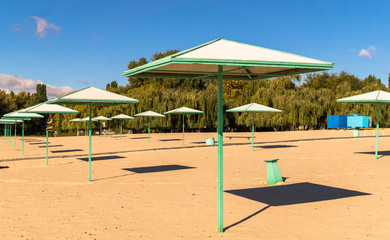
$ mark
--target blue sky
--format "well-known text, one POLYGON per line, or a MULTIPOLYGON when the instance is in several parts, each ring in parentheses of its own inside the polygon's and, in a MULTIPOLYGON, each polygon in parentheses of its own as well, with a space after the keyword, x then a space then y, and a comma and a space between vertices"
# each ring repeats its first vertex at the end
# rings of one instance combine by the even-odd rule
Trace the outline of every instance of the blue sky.
POLYGON ((0 88, 11 90, 31 90, 36 83, 41 81, 49 86, 52 95, 58 95, 72 88, 77 90, 90 85, 104 89, 106 84, 114 80, 124 86, 128 80, 121 74, 126 70, 129 61, 143 56, 149 58, 156 52, 171 49, 184 50, 218 38, 231 40, 297 54, 335 63, 334 72, 344 70, 363 78, 371 74, 381 78, 386 85, 390 68, 390 4, 385 1, 223 1, 184 1, 96 1, 61 1, 1 0, 0 5, 0 88))

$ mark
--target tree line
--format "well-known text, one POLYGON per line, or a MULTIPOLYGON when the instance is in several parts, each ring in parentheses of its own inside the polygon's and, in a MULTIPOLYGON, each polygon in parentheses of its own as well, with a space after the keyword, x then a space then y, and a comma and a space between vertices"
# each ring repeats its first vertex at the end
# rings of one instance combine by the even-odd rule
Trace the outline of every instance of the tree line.
MULTIPOLYGON (((326 128, 328 115, 344 115, 358 113, 373 117, 373 124, 376 124, 376 106, 368 104, 357 104, 337 103, 336 99, 377 90, 390 91, 379 79, 372 75, 362 79, 344 71, 337 73, 324 72, 290 76, 252 81, 223 81, 224 99, 223 104, 224 110, 253 102, 279 109, 283 111, 282 113, 255 113, 255 123, 257 130, 295 130, 322 129, 326 128)), ((129 77, 126 86, 119 86, 115 80, 106 85, 106 90, 134 98, 139 100, 138 104, 111 106, 93 106, 92 111, 93 117, 102 115, 108 117, 123 113, 132 116, 137 113, 149 110, 161 113, 184 106, 200 110, 205 114, 188 115, 185 119, 187 131, 216 131, 217 125, 217 81, 199 79, 195 80, 187 79, 135 78, 129 77)), ((1 114, 13 111, 46 101, 46 86, 39 84, 37 88, 37 92, 31 95, 22 91, 18 93, 0 91, 1 114)), ((55 114, 54 119, 54 129, 63 135, 75 133, 76 123, 68 121, 74 118, 82 118, 88 116, 88 106, 78 106, 66 106, 79 111, 79 114, 55 114)), ((249 131, 252 124, 251 114, 243 113, 224 113, 224 131, 249 131)), ((176 132, 181 131, 181 115, 168 115, 164 118, 151 118, 151 126, 152 132, 176 132)), ((137 118, 135 120, 123 120, 124 132, 143 133, 147 132, 147 118, 137 118)), ((34 120, 26 124, 28 133, 36 134, 43 133, 45 119, 41 120, 34 120)), ((381 127, 389 127, 389 107, 382 105, 380 119, 381 127)), ((129 62, 128 67, 130 69, 149 63, 147 59, 144 57, 129 62)), ((165 52, 158 52, 149 59, 153 61, 175 53, 180 50, 170 50, 165 52)), ((119 120, 106 121, 107 127, 117 132, 119 131, 119 120)), ((93 126, 97 130, 100 124, 94 121, 93 126)), ((79 125, 80 129, 86 127, 85 123, 79 125)))

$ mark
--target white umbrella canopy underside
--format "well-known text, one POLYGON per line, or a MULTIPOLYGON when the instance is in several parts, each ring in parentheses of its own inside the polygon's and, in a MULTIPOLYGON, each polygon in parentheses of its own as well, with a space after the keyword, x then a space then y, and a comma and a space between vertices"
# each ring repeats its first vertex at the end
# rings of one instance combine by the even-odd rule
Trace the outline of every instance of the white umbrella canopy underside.
POLYGON ((111 119, 133 119, 135 118, 124 114, 121 114, 111 117, 111 119))
POLYGON ((331 63, 288 53, 246 44, 236 42, 222 39, 218 39, 193 48, 177 53, 124 72, 125 77, 152 77, 175 78, 200 79, 217 79, 218 65, 223 65, 223 80, 255 80, 295 74, 299 74, 332 69, 335 63, 331 63))
POLYGON ((102 116, 97 116, 99 117, 92 118, 92 120, 97 121, 102 121, 111 120, 113 119, 102 116))
POLYGON ((165 112, 164 114, 203 114, 203 111, 198 110, 186 107, 182 107, 175 109, 165 112))
MULTIPOLYGON (((80 122, 89 121, 89 117, 84 117, 86 118, 83 118, 79 120, 80 122)), ((93 119, 93 118, 90 120, 94 121, 98 121, 93 119)))
POLYGON ((136 117, 165 117, 164 115, 151 111, 147 111, 137 114, 133 115, 136 117))
POLYGON ((379 90, 367 93, 365 93, 353 96, 340 99, 337 100, 337 102, 341 102, 358 103, 364 103, 373 104, 377 103, 384 104, 390 104, 390 93, 385 91, 379 90))
POLYGON ((80 118, 76 118, 74 119, 68 120, 72 122, 78 122, 82 120, 80 118))
POLYGON ((255 103, 252 103, 248 104, 230 109, 225 112, 282 112, 282 110, 277 109, 266 106, 259 104, 255 103))
POLYGON ((16 112, 13 112, 6 114, 2 117, 7 118, 42 118, 45 117, 41 115, 36 113, 32 113, 16 112))
POLYGON ((136 99, 121 95, 93 87, 88 87, 61 97, 48 101, 48 103, 52 103, 76 105, 111 105, 131 103, 136 103, 140 102, 136 99))
POLYGON ((50 104, 42 103, 28 108, 20 111, 20 112, 35 113, 78 113, 78 111, 56 104, 50 104))

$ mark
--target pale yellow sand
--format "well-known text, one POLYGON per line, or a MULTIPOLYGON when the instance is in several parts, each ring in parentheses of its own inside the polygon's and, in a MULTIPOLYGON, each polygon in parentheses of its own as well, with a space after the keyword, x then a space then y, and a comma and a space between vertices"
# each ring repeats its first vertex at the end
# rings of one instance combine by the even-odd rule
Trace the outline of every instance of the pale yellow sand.
MULTIPOLYGON (((217 133, 186 133, 186 145, 195 148, 182 148, 181 133, 165 134, 152 134, 151 142, 147 143, 146 134, 127 135, 121 139, 109 136, 93 136, 92 152, 102 159, 92 162, 92 182, 88 182, 88 162, 77 159, 88 157, 88 137, 70 137, 50 138, 49 166, 45 165, 45 148, 38 148, 46 145, 25 143, 25 157, 21 156, 21 142, 18 137, 16 151, 6 142, 0 137, 0 166, 9 166, 0 170, 0 239, 388 239, 390 226, 390 146, 390 132, 380 133, 379 146, 379 160, 374 159, 375 140, 372 130, 359 132, 362 137, 352 138, 352 131, 333 131, 256 132, 255 151, 251 151, 250 145, 229 145, 225 138, 224 157, 224 189, 228 191, 255 188, 255 192, 248 198, 227 192, 224 193, 224 225, 227 230, 223 233, 217 233, 217 147, 202 147, 206 138, 217 137, 217 133), (263 160, 280 157, 279 166, 283 177, 287 178, 286 182, 271 186, 266 186, 266 166, 263 160), (163 170, 165 165, 184 168, 178 170, 146 172, 147 167, 157 166, 157 170, 163 170), (124 170, 128 168, 143 168, 144 174, 124 170)), ((45 137, 26 137, 27 141, 45 142, 45 137)), ((225 135, 250 136, 251 133, 225 133, 225 135)), ((247 139, 232 139, 232 143, 246 143, 247 139)))

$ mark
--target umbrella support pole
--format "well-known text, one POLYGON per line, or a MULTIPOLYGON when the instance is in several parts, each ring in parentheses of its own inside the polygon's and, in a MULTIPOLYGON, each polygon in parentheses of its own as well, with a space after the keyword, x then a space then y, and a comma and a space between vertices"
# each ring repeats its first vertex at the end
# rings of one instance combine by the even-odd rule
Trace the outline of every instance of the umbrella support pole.
POLYGON ((88 180, 91 181, 91 135, 92 129, 91 114, 92 114, 91 105, 89 105, 89 127, 88 131, 89 135, 89 162, 88 160, 89 166, 89 176, 88 180))
POLYGON ((76 132, 77 132, 76 136, 79 136, 78 123, 76 123, 76 132))
POLYGON ((182 122, 183 128, 183 145, 184 147, 185 140, 184 140, 185 126, 184 119, 185 121, 184 117, 184 114, 182 114, 182 120, 183 124, 182 122))
POLYGON ((218 232, 223 232, 223 67, 222 65, 218 65, 218 127, 218 182, 218 232))
POLYGON ((12 126, 10 123, 9 130, 9 144, 11 147, 12 133, 12 126))
POLYGON ((148 117, 148 142, 150 142, 150 117, 148 117))
POLYGON ((22 155, 24 155, 24 120, 22 120, 22 155))
POLYGON ((376 144, 375 155, 375 159, 377 159, 378 149, 378 144, 379 130, 379 126, 380 110, 380 104, 378 104, 377 122, 376 135, 376 144))
POLYGON ((6 142, 7 138, 6 140, 7 136, 7 124, 4 124, 4 139, 6 142))
POLYGON ((252 153, 254 149, 254 113, 253 111, 252 118, 252 153))
POLYGON ((122 118, 120 121, 120 138, 122 138, 122 118))
POLYGON ((100 121, 100 138, 102 135, 102 123, 100 121))
POLYGON ((17 123, 15 120, 15 128, 14 141, 14 148, 16 151, 16 141, 17 127, 17 123))
POLYGON ((47 125, 46 130, 46 164, 48 167, 48 128, 47 130, 48 126, 47 125))

